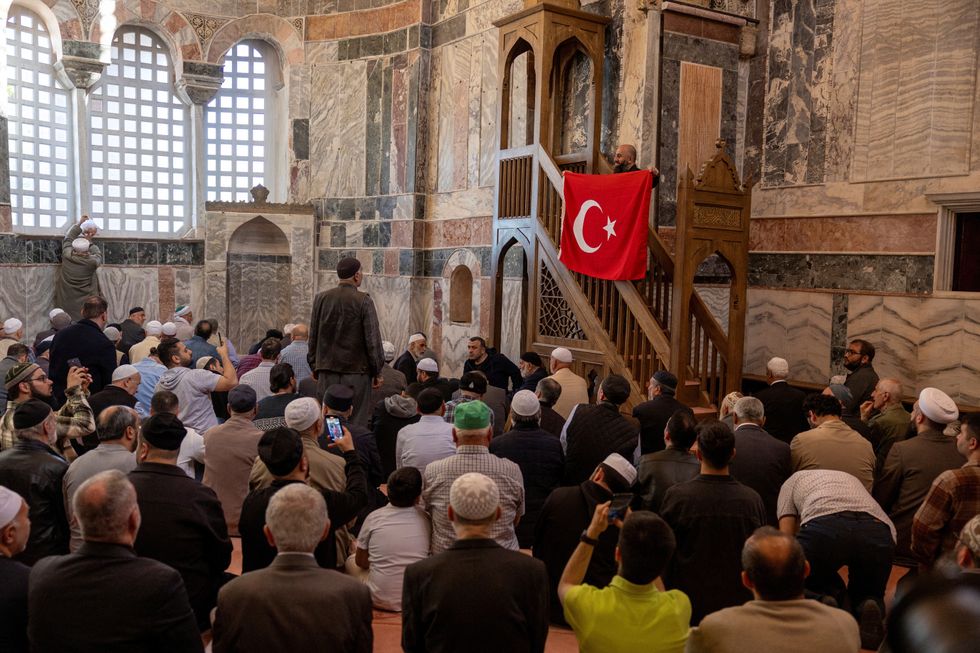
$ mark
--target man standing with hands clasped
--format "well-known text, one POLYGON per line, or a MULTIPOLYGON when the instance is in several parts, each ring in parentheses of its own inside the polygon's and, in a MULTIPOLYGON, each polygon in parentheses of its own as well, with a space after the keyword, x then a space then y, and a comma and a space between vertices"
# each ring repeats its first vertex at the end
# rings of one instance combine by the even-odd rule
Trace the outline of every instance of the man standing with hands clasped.
POLYGON ((317 394, 322 399, 330 385, 339 384, 350 386, 354 391, 352 423, 365 427, 373 407, 368 400, 372 388, 379 388, 382 382, 381 370, 385 362, 378 318, 374 303, 369 295, 359 291, 363 276, 360 261, 352 256, 340 260, 337 265, 338 286, 317 295, 311 316, 308 358, 313 378, 317 380, 317 394))

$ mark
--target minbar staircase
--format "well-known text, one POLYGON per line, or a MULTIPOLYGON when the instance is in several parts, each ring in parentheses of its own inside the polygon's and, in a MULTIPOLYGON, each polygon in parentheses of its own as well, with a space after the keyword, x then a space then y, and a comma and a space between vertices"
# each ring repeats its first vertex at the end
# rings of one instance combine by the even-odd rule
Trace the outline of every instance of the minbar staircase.
MULTIPOLYGON (((647 381, 656 370, 668 369, 678 376, 678 398, 703 414, 713 412, 727 393, 740 388, 743 351, 750 195, 720 140, 715 155, 704 163, 697 178, 688 168, 680 178, 673 254, 653 228, 648 231, 648 272, 638 281, 606 281, 572 273, 559 260, 564 171, 601 174, 612 172, 598 150, 602 100, 605 17, 581 10, 578 0, 525 0, 525 9, 494 22, 499 29, 498 67, 500 75, 498 172, 494 214, 495 315, 502 315, 502 258, 515 242, 524 248, 529 276, 523 344, 547 357, 556 345, 575 351, 575 372, 594 379, 616 372, 630 381, 633 391, 625 410, 645 400, 647 381), (723 328, 694 289, 695 276, 701 262, 714 255, 726 262, 731 276, 727 328, 723 328), (589 66, 588 109, 582 114, 584 145, 566 153, 569 143, 583 140, 563 138, 565 112, 562 106, 577 66, 589 66)), ((498 320, 492 332, 499 343, 501 327, 498 320)))
POLYGON ((541 275, 556 283, 590 346, 557 340, 541 328, 539 306, 530 306, 530 314, 540 318, 531 325, 532 347, 547 355, 552 347, 562 343, 585 356, 581 372, 618 373, 629 379, 634 389, 628 408, 646 399, 646 382, 656 370, 668 369, 679 378, 678 398, 704 414, 715 412, 725 394, 740 387, 743 326, 731 323, 736 320, 744 324, 744 260, 732 262, 733 254, 746 253, 747 243, 733 249, 731 240, 744 241, 747 234, 748 196, 720 142, 717 154, 704 165, 696 181, 689 170, 681 185, 676 242, 689 258, 680 266, 655 230, 648 231, 648 270, 644 279, 633 281, 606 281, 571 272, 557 259, 563 215, 561 170, 572 166, 558 164, 539 146, 516 152, 499 152, 498 219, 505 229, 508 221, 529 221, 533 237, 534 256, 529 253, 529 261, 536 261, 539 277, 533 287, 541 288, 541 275), (721 253, 733 269, 727 334, 694 289, 694 274, 701 260, 714 253, 721 253), (605 369, 588 363, 590 351, 599 353, 605 369), (703 231, 722 231, 722 242, 717 242, 703 231))

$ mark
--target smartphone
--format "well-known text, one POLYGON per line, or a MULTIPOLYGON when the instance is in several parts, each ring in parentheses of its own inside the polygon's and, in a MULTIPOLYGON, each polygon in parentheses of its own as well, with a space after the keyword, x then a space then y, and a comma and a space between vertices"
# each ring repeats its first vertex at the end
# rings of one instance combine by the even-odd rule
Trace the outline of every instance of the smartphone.
POLYGON ((626 511, 634 496, 632 493, 618 493, 614 494, 609 507, 608 519, 611 524, 616 519, 622 519, 626 516, 626 511))
POLYGON ((339 418, 332 416, 328 416, 326 419, 326 427, 328 436, 331 442, 335 441, 343 437, 343 431, 339 418))
POLYGON ((79 358, 75 357, 70 359, 67 361, 68 369, 75 367, 83 367, 81 362, 79 358))

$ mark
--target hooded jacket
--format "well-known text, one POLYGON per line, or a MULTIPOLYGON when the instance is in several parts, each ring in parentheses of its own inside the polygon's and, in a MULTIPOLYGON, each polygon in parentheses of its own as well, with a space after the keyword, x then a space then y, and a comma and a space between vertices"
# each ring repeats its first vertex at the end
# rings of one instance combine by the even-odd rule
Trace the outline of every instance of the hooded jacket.
POLYGON ((395 452, 398 432, 405 426, 418 422, 420 417, 417 411, 416 400, 411 397, 404 397, 400 395, 392 395, 376 405, 369 427, 374 431, 376 441, 381 459, 383 475, 385 480, 396 468, 395 452))

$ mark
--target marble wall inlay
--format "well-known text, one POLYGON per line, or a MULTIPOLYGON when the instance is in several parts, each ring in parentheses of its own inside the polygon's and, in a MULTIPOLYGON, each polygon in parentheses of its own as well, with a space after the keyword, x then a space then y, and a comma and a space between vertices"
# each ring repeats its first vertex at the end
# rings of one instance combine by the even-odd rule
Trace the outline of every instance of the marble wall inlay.
POLYGON ((747 299, 748 304, 745 331, 745 353, 743 371, 747 374, 765 376, 767 361, 774 356, 784 357, 790 363, 790 379, 821 384, 827 382, 830 375, 831 321, 833 300, 830 294, 760 289, 749 289, 747 299))

